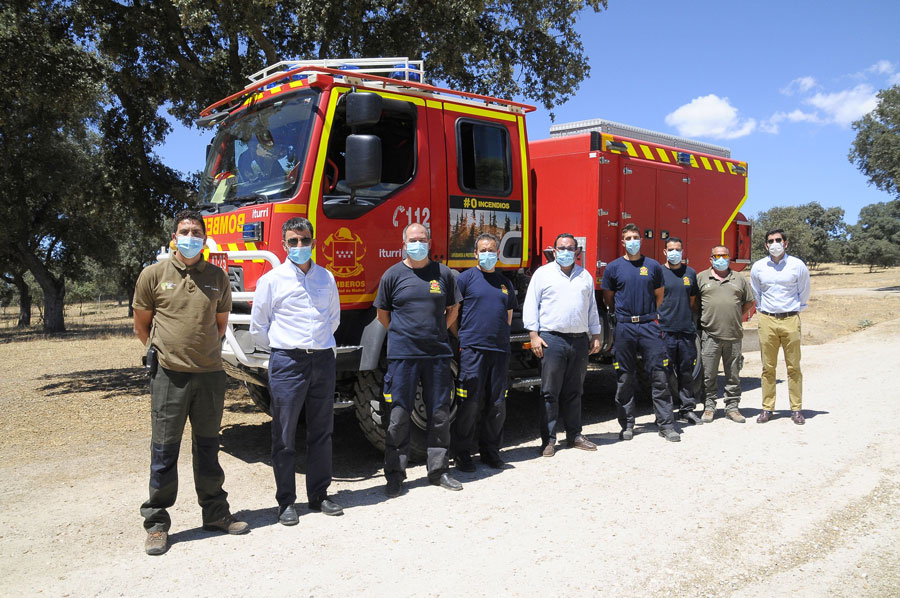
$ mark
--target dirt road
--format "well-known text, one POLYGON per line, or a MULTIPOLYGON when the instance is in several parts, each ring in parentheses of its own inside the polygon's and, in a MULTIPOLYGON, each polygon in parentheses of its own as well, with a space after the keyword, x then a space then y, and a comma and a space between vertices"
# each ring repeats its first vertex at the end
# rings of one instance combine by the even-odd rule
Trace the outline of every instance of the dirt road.
MULTIPOLYGON (((145 556, 138 506, 145 497, 149 457, 148 401, 139 369, 122 374, 113 363, 133 363, 139 350, 131 338, 73 341, 73 351, 91 351, 87 343, 103 342, 112 355, 91 361, 80 386, 57 370, 37 344, 0 344, 0 363, 17 352, 46 372, 38 383, 3 373, 0 426, 0 595, 147 596, 176 592, 201 596, 462 596, 503 595, 840 596, 897 596, 900 581, 900 455, 898 449, 900 320, 891 320, 830 343, 803 348, 807 425, 797 428, 783 412, 766 426, 718 419, 711 424, 685 428, 680 445, 661 440, 645 408, 634 441, 618 443, 608 376, 591 378, 592 399, 585 403, 585 433, 601 446, 595 454, 563 449, 552 459, 538 457, 535 397, 518 397, 511 409, 505 457, 512 467, 500 473, 480 468, 476 474, 458 474, 466 489, 455 494, 425 484, 423 466, 411 467, 407 493, 393 501, 383 498, 379 455, 366 445, 349 413, 337 417, 334 492, 347 513, 334 519, 300 509, 300 525, 290 528, 275 524, 267 418, 251 412, 245 402, 230 400, 222 437, 222 460, 233 509, 253 526, 249 536, 230 537, 202 531, 191 480, 188 443, 180 463, 181 496, 173 511, 172 548, 162 557, 145 556), (62 418, 61 401, 71 407, 62 418)), ((748 353, 744 371, 744 414, 756 416, 760 402, 758 353, 748 353)), ((779 375, 778 409, 788 409, 784 372, 779 375)), ((302 451, 297 484, 302 488, 302 451)))

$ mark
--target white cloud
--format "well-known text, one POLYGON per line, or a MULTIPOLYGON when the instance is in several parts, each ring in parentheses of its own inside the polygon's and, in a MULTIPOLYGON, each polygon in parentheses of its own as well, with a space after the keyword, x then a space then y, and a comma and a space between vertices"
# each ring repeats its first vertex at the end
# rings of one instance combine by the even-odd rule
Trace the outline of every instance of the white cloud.
POLYGON ((789 96, 800 93, 805 93, 818 86, 816 79, 811 76, 805 76, 793 80, 785 87, 780 90, 781 93, 789 96))
POLYGON ((880 75, 886 74, 889 75, 895 72, 895 65, 887 60, 879 60, 879 61, 865 70, 868 72, 880 75))
POLYGON ((818 93, 804 101, 824 112, 827 116, 826 120, 846 127, 851 123, 874 109, 877 104, 877 100, 874 89, 869 84, 859 84, 854 88, 832 93, 818 93))
POLYGON ((798 122, 821 123, 822 121, 818 114, 814 112, 805 112, 799 109, 796 109, 788 113, 784 112, 777 112, 768 119, 761 121, 759 126, 760 130, 767 133, 776 134, 779 132, 779 123, 786 121, 794 123, 798 122))
POLYGON ((696 98, 689 103, 681 106, 665 117, 666 124, 677 129, 680 135, 691 137, 703 137, 723 139, 731 139, 741 137, 749 134, 755 130, 757 124, 755 118, 739 119, 738 110, 730 104, 728 98, 721 98, 714 94, 709 95, 696 98))
POLYGON ((900 85, 900 73, 895 73, 889 78, 888 83, 893 86, 894 85, 900 85))

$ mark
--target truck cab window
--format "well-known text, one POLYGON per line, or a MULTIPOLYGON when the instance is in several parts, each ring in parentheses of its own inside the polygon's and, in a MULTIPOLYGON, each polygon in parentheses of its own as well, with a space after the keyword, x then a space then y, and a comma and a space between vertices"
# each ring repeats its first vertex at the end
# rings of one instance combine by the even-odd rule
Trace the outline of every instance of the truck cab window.
POLYGON ((505 126, 465 119, 460 119, 457 123, 457 141, 459 185, 462 190, 480 194, 502 196, 509 195, 512 190, 512 170, 510 150, 509 133, 505 126))
POLYGON ((416 170, 416 127, 415 108, 411 105, 404 111, 393 110, 386 106, 378 124, 358 128, 357 134, 375 135, 380 138, 382 146, 382 163, 381 182, 374 186, 357 190, 354 204, 349 204, 350 190, 345 181, 346 169, 345 155, 346 139, 352 132, 346 121, 346 104, 343 95, 336 108, 326 158, 323 185, 323 209, 326 215, 332 218, 355 218, 387 200, 393 193, 413 180, 416 170))

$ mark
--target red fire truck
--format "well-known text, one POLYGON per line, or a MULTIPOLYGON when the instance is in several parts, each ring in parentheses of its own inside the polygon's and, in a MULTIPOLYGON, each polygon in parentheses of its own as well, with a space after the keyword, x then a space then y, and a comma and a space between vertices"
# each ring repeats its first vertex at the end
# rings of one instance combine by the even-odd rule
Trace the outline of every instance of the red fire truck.
MULTIPOLYGON (((257 278, 286 258, 280 244, 282 224, 291 217, 303 216, 313 222, 317 244, 313 259, 333 273, 341 295, 342 315, 338 333, 338 387, 334 407, 354 408, 364 433, 373 444, 383 448, 381 389, 386 331, 375 318, 373 302, 382 273, 401 258, 402 228, 415 221, 426 225, 432 233, 432 258, 458 270, 474 266, 473 241, 482 232, 492 232, 502 239, 498 267, 509 275, 523 298, 532 271, 548 259, 547 247, 559 232, 571 232, 581 245, 580 263, 595 275, 598 289, 604 266, 621 253, 620 229, 631 221, 645 231, 644 253, 659 258, 667 236, 684 238, 686 260, 703 270, 710 247, 720 243, 729 246, 739 269, 750 260, 750 228, 739 211, 747 196, 747 164, 731 159, 727 149, 598 120, 553 128, 551 139, 528 142, 525 115, 535 108, 520 103, 427 85, 422 63, 401 58, 309 62, 282 62, 253 75, 249 86, 203 110, 198 124, 217 128, 200 185, 200 199, 209 237, 210 259, 228 271, 235 300, 223 349, 228 374, 246 383, 249 394, 262 409, 269 409, 265 375, 269 354, 254 345, 249 335, 249 313, 257 278)), ((511 387, 528 388, 539 384, 537 364, 526 347, 528 336, 518 317, 513 321, 511 387)), ((612 329, 604 312, 604 350, 591 367, 608 363, 612 329)), ((424 446, 424 408, 420 403, 412 416, 421 433, 413 441, 414 452, 424 446)))

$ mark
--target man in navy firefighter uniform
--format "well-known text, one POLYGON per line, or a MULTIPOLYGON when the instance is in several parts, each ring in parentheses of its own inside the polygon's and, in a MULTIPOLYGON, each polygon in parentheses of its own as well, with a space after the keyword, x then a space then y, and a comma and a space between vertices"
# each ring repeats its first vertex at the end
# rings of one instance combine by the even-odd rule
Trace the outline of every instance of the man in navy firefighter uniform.
POLYGON ((683 241, 676 237, 670 237, 666 240, 664 253, 666 260, 663 270, 664 292, 664 299, 659 309, 659 323, 665 335, 664 340, 669 362, 668 371, 670 389, 673 405, 673 411, 677 411, 677 417, 696 425, 702 424, 701 418, 694 412, 696 404, 693 388, 693 374, 697 359, 696 332, 694 317, 697 307, 698 286, 696 271, 682 261, 683 251, 683 241))
POLYGON ((485 232, 477 238, 475 252, 479 264, 457 276, 457 283, 462 299, 458 329, 460 352, 457 391, 457 414, 451 430, 451 451, 455 457, 457 469, 466 472, 476 471, 471 456, 477 444, 482 462, 495 469, 502 469, 504 465, 500 452, 505 415, 510 351, 510 325, 513 311, 518 305, 515 289, 508 279, 494 268, 498 259, 499 239, 494 235, 485 232))
POLYGON ((638 351, 642 354, 645 368, 651 380, 653 404, 660 436, 671 442, 680 442, 680 436, 674 427, 671 396, 668 389, 666 369, 668 364, 662 331, 658 322, 658 311, 664 297, 663 276, 662 268, 658 262, 640 253, 641 230, 632 223, 623 227, 623 243, 627 254, 609 263, 604 273, 601 285, 605 305, 615 313, 616 325, 613 348, 618 381, 616 396, 618 418, 621 428, 620 439, 632 440, 635 415, 634 386, 638 351))
POLYGON ((451 350, 448 328, 457 318, 460 296, 451 270, 444 265, 429 260, 430 232, 422 225, 414 222, 403 230, 406 258, 386 271, 381 279, 375 303, 378 319, 387 330, 387 351, 388 367, 384 381, 384 397, 389 413, 385 444, 385 493, 389 498, 401 495, 408 460, 410 433, 410 415, 420 382, 427 415, 427 469, 429 483, 450 490, 462 490, 462 485, 448 473, 449 462, 450 426, 449 416, 452 396, 451 350))

